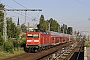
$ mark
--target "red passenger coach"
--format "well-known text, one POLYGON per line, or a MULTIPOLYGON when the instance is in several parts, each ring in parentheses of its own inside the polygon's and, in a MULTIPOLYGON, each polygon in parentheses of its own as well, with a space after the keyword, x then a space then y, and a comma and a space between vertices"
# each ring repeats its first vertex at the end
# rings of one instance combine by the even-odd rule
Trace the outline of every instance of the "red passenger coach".
POLYGON ((57 45, 63 42, 63 38, 64 38, 62 33, 55 32, 51 31, 50 33, 51 37, 51 45, 57 45))
POLYGON ((59 38, 60 38, 58 33, 54 32, 53 33, 52 31, 48 33, 52 36, 50 37, 51 39, 51 45, 55 45, 59 43, 59 38))

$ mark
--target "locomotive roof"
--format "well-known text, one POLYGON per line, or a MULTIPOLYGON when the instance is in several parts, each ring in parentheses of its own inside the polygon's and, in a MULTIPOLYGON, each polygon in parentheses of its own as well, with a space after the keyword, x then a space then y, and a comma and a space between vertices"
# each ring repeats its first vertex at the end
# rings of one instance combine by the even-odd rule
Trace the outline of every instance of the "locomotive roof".
POLYGON ((53 35, 60 35, 58 34, 60 33, 51 31, 49 32, 53 35))
MULTIPOLYGON (((51 32, 33 32, 36 33, 46 34, 50 34, 56 36, 61 36, 59 35, 63 36, 66 36, 70 34, 58 33, 60 32, 49 31, 51 32)), ((30 33, 34 33, 32 32, 27 32, 30 33)), ((71 34, 70 36, 72 36, 71 34)))
POLYGON ((50 34, 53 35, 61 35, 65 36, 65 34, 63 33, 61 33, 50 31, 50 34))

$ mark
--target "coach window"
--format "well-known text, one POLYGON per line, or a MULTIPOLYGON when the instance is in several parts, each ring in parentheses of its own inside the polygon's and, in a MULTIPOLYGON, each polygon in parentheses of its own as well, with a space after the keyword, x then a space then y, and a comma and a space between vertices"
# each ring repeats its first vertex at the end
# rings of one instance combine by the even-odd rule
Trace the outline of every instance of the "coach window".
POLYGON ((52 37, 52 40, 54 40, 54 37, 52 37))

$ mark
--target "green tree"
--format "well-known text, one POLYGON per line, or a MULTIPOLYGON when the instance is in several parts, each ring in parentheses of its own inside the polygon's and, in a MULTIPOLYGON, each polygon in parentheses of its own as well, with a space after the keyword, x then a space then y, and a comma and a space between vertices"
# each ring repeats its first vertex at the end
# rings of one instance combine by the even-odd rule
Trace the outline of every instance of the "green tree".
POLYGON ((64 29, 63 26, 61 26, 60 31, 60 33, 63 33, 64 29))
MULTIPOLYGON (((4 18, 4 14, 1 10, 0 13, 0 31, 3 36, 3 24, 4 18)), ((5 7, 4 6, 3 4, 0 4, 0 7, 1 9, 5 7)))
POLYGON ((22 30, 27 30, 27 26, 24 24, 22 24, 21 27, 22 30))
POLYGON ((40 24, 44 22, 45 20, 44 19, 44 15, 41 15, 40 20, 39 24, 40 22, 40 24))
POLYGON ((49 23, 50 21, 50 30, 53 31, 58 32, 58 28, 60 27, 59 23, 55 20, 52 19, 54 18, 50 18, 49 23))
POLYGON ((3 48, 4 40, 2 35, 0 31, 0 51, 3 51, 3 48))
POLYGON ((66 35, 67 33, 67 25, 63 24, 64 32, 66 35))
POLYGON ((20 45, 21 47, 25 47, 26 41, 25 42, 26 37, 25 33, 23 36, 22 34, 20 41, 20 45))
POLYGON ((4 42, 2 34, 0 32, 0 46, 2 46, 4 42))
POLYGON ((43 30, 47 31, 48 29, 48 23, 49 22, 45 21, 41 24, 43 25, 43 30))
POLYGON ((6 7, 2 4, 0 4, 0 8, 3 8, 6 7))
POLYGON ((67 29, 68 32, 67 33, 72 35, 73 31, 73 28, 72 27, 68 27, 68 31, 67 29))
POLYGON ((20 44, 20 43, 18 39, 15 40, 14 38, 13 42, 14 50, 19 50, 20 44))
POLYGON ((4 51, 14 53, 14 51, 13 48, 14 50, 13 41, 11 40, 7 40, 9 41, 4 42, 4 51))
POLYGON ((7 20, 7 28, 8 26, 7 31, 8 38, 18 38, 20 33, 18 28, 17 28, 15 24, 12 20, 13 19, 8 17, 7 20))
POLYGON ((47 25, 46 27, 47 23, 44 19, 44 15, 41 15, 40 18, 39 24, 37 26, 40 31, 43 31, 47 29, 47 25))
POLYGON ((40 31, 47 31, 49 28, 49 22, 50 24, 50 31, 53 31, 58 32, 60 30, 60 26, 58 22, 55 20, 53 20, 53 18, 48 19, 50 20, 45 20, 44 17, 44 15, 41 15, 39 23, 37 26, 40 31))
POLYGON ((61 27, 61 33, 63 33, 67 34, 68 32, 67 25, 63 24, 61 27))

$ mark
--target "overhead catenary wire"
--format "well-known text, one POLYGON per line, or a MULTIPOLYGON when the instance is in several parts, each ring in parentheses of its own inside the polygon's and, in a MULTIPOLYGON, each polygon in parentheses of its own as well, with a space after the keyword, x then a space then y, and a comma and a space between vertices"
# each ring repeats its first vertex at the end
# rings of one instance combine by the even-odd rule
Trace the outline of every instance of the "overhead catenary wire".
POLYGON ((90 7, 90 5, 84 3, 78 0, 74 0, 86 6, 90 7))
MULTIPOLYGON (((28 16, 26 15, 27 16, 24 15, 13 11, 13 12, 22 16, 24 16, 30 19, 28 19, 29 21, 31 19, 32 20, 34 19, 29 17, 29 14, 28 16)), ((5 4, 5 6, 6 6, 13 9, 14 11, 14 8, 10 6, 5 4)), ((25 8, 22 4, 22 8, 23 6, 26 10, 26 6, 25 8)), ((19 5, 21 5, 21 4, 17 2, 19 5)), ((24 23, 25 25, 26 21, 26 19, 24 23)), ((35 17, 33 18, 35 19, 37 18, 35 17)), ((39 9, 37 10, 38 11, 39 11, 39 9)), ((20 12, 22 13, 21 10, 20 12)), ((16 2, 15 0, 14 1, 16 2)), ((3 4, 3 3, 2 2, 2 4, 3 4)), ((10 8, 10 10, 11 10, 11 9, 10 8)), ((29 8, 29 10, 30 10, 30 9, 29 8)), ((32 10, 32 9, 31 8, 31 10, 32 10)), ((40 9, 40 10, 41 10, 42 9, 40 9)), ((39 14, 40 13, 38 13, 38 14, 39 14)))
MULTIPOLYGON (((25 8, 26 10, 27 8, 18 2, 14 0, 13 1, 15 2, 19 5, 25 8)), ((35 23, 36 20, 37 22, 36 17, 35 17, 31 20, 34 21, 34 25, 35 23)), ((25 24, 26 22, 26 16, 25 17, 25 24)), ((25 10, 25 15, 26 15, 26 11, 25 10)), ((36 15, 38 16, 38 15, 40 12, 36 15)))
MULTIPOLYGON (((12 9, 6 9, 7 12, 8 10, 13 11, 14 13, 18 14, 29 18, 28 20, 30 20, 30 19, 33 20, 33 18, 30 18, 30 17, 26 16, 26 14, 25 15, 16 12, 14 12, 14 8, 12 8, 11 6, 5 5, 8 6, 9 8, 12 8, 12 9)), ((28 10, 33 11, 35 10, 35 11, 42 11, 41 9, 28 9, 28 10)), ((20 10, 21 13, 23 13, 21 12, 22 9, 19 9, 19 10, 18 9, 15 9, 15 11, 17 11, 18 10, 19 11, 20 10)), ((26 23, 26 19, 25 19, 25 22, 23 23, 24 24, 26 23)), ((36 17, 34 19, 36 21, 36 17)), ((25 9, 23 9, 23 12, 25 9)), ((27 10, 27 9, 26 10, 27 10)))
MULTIPOLYGON (((26 9, 28 9, 20 3, 15 0, 13 0, 14 2, 26 9)), ((38 16, 40 12, 36 15, 38 16)), ((32 15, 32 17, 33 17, 33 16, 32 15)))
MULTIPOLYGON (((5 41, 7 40, 7 28, 6 17, 6 9, 5 8, 0 10, 4 11, 4 23, 3 34, 5 41)), ((11 8, 11 7, 7 5, 7 6, 11 8)), ((15 11, 14 13, 16 13, 15 11)), ((21 13, 21 15, 22 15, 22 14, 21 13)))
MULTIPOLYGON (((5 4, 5 6, 10 7, 8 8, 16 9, 10 6, 5 4)), ((25 15, 12 11, 15 13, 20 15, 25 16, 25 15)), ((20 12, 22 13, 21 10, 20 12)), ((3 4, 3 3, 2 2, 2 4, 3 4)), ((27 17, 28 17, 28 16, 27 15, 27 17)), ((30 17, 29 16, 29 18, 30 18, 30 17)))
MULTIPOLYGON (((30 18, 29 15, 27 16, 25 11, 25 15, 15 12, 13 12, 20 15, 25 16, 25 23, 26 21, 26 17, 30 19, 34 19, 32 18, 30 18)), ((15 2, 26 9, 27 9, 26 7, 14 0, 13 1, 15 2)), ((12 8, 12 7, 5 4, 5 6, 6 6, 13 9, 14 10, 14 8, 12 8)), ((32 10, 29 9, 31 12, 32 10)), ((20 12, 22 13, 21 10, 20 12)), ((31 17, 33 17, 32 15, 31 17)), ((2 4, 3 4, 3 3, 2 2, 2 4)), ((35 16, 35 18, 36 18, 36 17, 35 16)))
MULTIPOLYGON (((18 13, 13 11, 14 13, 24 16, 26 15, 22 14, 21 15, 22 12, 20 10, 21 13, 18 13)), ((14 8, 10 6, 5 4, 5 6, 9 7, 10 8, 14 9, 14 8)), ((27 17, 31 19, 33 19, 28 16, 27 17)))
MULTIPOLYGON (((35 20, 37 18, 30 15, 29 16, 34 17, 33 18, 28 17, 27 15, 26 17, 26 11, 25 14, 25 15, 15 12, 13 12, 23 16, 25 16, 25 21, 26 23, 26 18, 27 17, 31 19, 34 20, 32 19, 34 18, 35 20)), ((14 2, 26 9, 27 9, 27 8, 18 2, 14 0, 13 0, 14 2)), ((11 7, 7 5, 5 6, 7 6, 11 8, 13 7, 11 7)), ((36 15, 38 16, 38 15, 40 12, 36 15)), ((21 10, 20 12, 22 13, 21 10)), ((13 9, 14 9, 15 8, 13 8, 13 9)))
POLYGON ((27 8, 18 2, 14 0, 12 0, 21 6, 27 9, 27 8))
MULTIPOLYGON (((25 15, 20 14, 21 15, 26 17, 26 14, 25 15)), ((26 23, 26 18, 25 18, 25 22, 24 23, 26 23)), ((18 2, 15 1, 17 3, 20 5, 18 2)), ((11 8, 13 7, 7 6, 11 8)), ((24 8, 26 7, 23 6, 24 8)), ((21 13, 23 13, 20 11, 21 13)), ((17 14, 19 14, 18 12, 17 14)), ((14 0, 13 0, 14 1, 14 0)), ((14 9, 14 8, 13 8, 14 9)), ((15 12, 14 13, 15 13, 15 12)), ((25 12, 26 13, 26 12, 25 12)))

